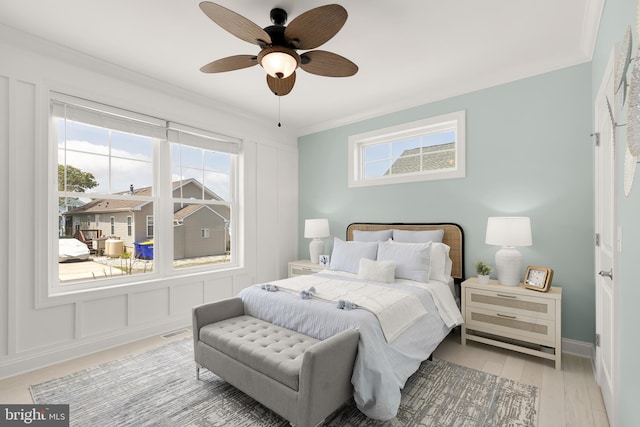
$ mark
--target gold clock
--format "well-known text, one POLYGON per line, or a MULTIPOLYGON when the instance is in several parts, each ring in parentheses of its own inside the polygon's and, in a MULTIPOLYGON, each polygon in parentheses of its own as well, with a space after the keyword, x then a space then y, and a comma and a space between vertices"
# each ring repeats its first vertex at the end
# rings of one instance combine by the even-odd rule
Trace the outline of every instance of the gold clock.
POLYGON ((548 291, 550 287, 553 275, 553 271, 551 268, 538 266, 528 266, 525 275, 523 284, 525 288, 531 289, 539 291, 544 292, 548 291))

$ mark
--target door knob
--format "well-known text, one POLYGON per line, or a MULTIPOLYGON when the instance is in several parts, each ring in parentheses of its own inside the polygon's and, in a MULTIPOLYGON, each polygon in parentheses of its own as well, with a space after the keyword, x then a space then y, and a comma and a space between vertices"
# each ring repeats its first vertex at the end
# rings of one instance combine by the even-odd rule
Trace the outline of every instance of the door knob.
POLYGON ((599 275, 603 277, 607 277, 612 280, 613 280, 613 270, 611 269, 608 271, 601 271, 600 270, 599 275))

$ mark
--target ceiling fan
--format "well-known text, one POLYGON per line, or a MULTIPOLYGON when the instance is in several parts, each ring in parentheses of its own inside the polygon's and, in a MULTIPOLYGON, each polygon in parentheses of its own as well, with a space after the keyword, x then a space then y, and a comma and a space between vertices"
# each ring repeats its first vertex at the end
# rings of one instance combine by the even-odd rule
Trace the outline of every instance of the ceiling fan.
POLYGON ((359 67, 349 60, 337 54, 321 50, 311 50, 298 55, 297 50, 315 49, 329 40, 342 28, 348 16, 347 12, 341 5, 333 4, 318 7, 305 12, 294 19, 286 26, 287 12, 280 8, 273 8, 270 13, 272 25, 263 29, 248 19, 224 7, 212 2, 205 1, 200 3, 201 10, 213 21, 226 31, 245 41, 260 46, 261 50, 257 55, 236 55, 216 60, 200 68, 204 73, 216 73, 236 70, 260 64, 267 73, 266 79, 269 88, 277 96, 287 95, 293 88, 296 78, 295 70, 299 67, 305 71, 316 75, 332 77, 348 77, 357 73, 359 67))

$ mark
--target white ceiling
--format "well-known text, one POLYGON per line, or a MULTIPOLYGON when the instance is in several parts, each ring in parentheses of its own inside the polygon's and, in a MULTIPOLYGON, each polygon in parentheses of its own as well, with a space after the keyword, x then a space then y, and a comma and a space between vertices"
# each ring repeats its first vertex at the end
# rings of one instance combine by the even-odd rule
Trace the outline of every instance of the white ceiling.
MULTIPOLYGON (((320 48, 346 56, 360 67, 356 76, 344 78, 321 77, 298 70, 296 85, 290 94, 280 98, 282 124, 299 135, 480 89, 584 62, 590 60, 604 0, 424 0, 380 1, 340 0, 350 15, 345 25, 336 36, 320 48)), ((237 38, 216 25, 198 7, 199 0, 0 0, 0 23, 167 83, 211 98, 223 106, 278 122, 278 98, 269 91, 260 66, 219 74, 203 74, 198 69, 212 60, 238 54, 257 54, 260 48, 237 38)), ((270 25, 269 12, 274 6, 288 11, 290 21, 303 12, 329 2, 316 0, 218 0, 219 4, 233 10, 263 27, 270 25)))

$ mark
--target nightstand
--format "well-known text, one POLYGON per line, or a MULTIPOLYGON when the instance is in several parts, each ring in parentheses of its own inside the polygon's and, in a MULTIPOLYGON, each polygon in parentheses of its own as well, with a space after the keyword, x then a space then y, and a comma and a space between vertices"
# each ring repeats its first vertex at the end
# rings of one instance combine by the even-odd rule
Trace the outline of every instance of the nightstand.
POLYGON ((311 263, 311 260, 300 260, 296 261, 292 261, 288 263, 288 277, 292 277, 301 275, 305 275, 317 273, 326 270, 327 266, 311 263))
POLYGON ((553 287, 547 292, 539 292, 527 289, 522 286, 509 286, 501 285, 495 280, 491 280, 489 284, 484 285, 477 282, 477 278, 470 278, 461 284, 462 310, 465 322, 462 327, 461 342, 464 346, 467 340, 476 341, 548 359, 555 360, 555 369, 561 369, 561 312, 562 288, 553 287))

